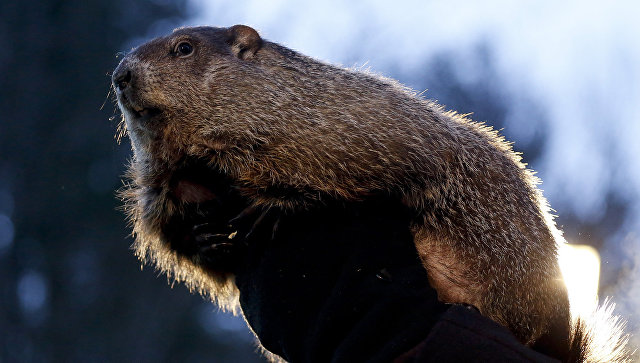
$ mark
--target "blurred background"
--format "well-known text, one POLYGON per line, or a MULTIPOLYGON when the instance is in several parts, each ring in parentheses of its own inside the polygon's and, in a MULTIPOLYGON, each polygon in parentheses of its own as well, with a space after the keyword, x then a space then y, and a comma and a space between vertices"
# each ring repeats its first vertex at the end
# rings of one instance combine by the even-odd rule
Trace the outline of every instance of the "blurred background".
POLYGON ((634 348, 640 347, 640 47, 640 6, 634 1, 381 1, 296 1, 114 0, 0 1, 0 253, 0 362, 101 361, 261 362, 242 319, 218 312, 214 306, 179 285, 173 287, 150 267, 142 268, 129 249, 132 240, 115 196, 130 150, 128 139, 119 144, 114 140, 119 119, 110 90, 110 71, 117 65, 119 54, 144 41, 183 25, 209 24, 227 27, 240 22, 257 28, 263 36, 319 59, 349 67, 364 67, 396 79, 455 110, 499 128, 543 180, 542 188, 558 216, 557 221, 570 243, 591 245, 601 253, 600 298, 611 296, 617 305, 616 312, 626 317, 634 348))

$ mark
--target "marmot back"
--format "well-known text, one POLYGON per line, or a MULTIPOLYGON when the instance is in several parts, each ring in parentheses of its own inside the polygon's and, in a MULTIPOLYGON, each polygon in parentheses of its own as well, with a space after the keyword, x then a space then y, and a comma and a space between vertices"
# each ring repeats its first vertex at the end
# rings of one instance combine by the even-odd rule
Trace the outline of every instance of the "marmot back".
POLYGON ((210 272, 172 252, 162 227, 182 212, 184 203, 206 203, 215 198, 209 182, 181 176, 186 164, 199 164, 203 174, 215 169, 229 179, 255 207, 279 208, 292 212, 319 204, 326 199, 352 201, 379 195, 396 197, 416 213, 411 228, 417 250, 441 301, 473 304, 485 315, 509 328, 525 344, 538 346, 557 356, 568 358, 570 321, 568 297, 558 265, 557 247, 564 242, 554 224, 546 202, 536 187, 537 181, 508 143, 493 130, 422 98, 393 80, 316 61, 277 44, 263 40, 254 30, 243 25, 229 28, 184 28, 136 48, 124 58, 112 76, 135 156, 130 168, 131 186, 125 193, 134 227, 137 255, 151 259, 165 272, 216 298, 221 304, 234 305, 235 294, 227 274, 210 272), (560 347, 545 348, 550 335, 561 340, 560 347))

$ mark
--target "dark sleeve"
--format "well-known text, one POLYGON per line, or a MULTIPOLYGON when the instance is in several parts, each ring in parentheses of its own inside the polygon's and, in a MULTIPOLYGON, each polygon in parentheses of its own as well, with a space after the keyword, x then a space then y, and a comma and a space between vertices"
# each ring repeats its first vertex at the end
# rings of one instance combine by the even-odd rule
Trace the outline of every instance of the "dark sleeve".
POLYGON ((445 362, 560 362, 545 355, 539 353, 523 345, 505 328, 491 320, 481 315, 473 308, 460 305, 454 305, 443 314, 433 327, 426 338, 414 348, 396 359, 394 363, 445 362))

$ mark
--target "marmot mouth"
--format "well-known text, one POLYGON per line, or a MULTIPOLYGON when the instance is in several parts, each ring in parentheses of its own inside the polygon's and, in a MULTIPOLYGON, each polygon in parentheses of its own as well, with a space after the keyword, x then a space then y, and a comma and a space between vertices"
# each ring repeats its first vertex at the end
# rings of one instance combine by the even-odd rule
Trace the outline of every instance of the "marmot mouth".
POLYGON ((157 107, 152 107, 144 106, 140 105, 140 103, 133 100, 124 93, 118 93, 118 99, 121 108, 123 112, 126 111, 135 120, 141 120, 145 121, 154 118, 162 113, 161 109, 157 107))

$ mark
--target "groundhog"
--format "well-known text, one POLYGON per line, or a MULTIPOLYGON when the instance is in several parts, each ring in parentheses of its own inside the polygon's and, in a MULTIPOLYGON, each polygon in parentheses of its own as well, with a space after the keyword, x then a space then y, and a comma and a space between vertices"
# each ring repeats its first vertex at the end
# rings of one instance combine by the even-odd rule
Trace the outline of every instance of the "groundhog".
POLYGON ((357 201, 381 195, 399 200, 414 213, 410 227, 416 248, 441 301, 471 304, 483 314, 510 329, 523 344, 534 346, 550 334, 563 341, 560 356, 568 357, 571 320, 567 292, 558 266, 557 249, 563 241, 534 177, 508 143, 489 127, 452 112, 388 78, 322 63, 265 39, 249 26, 238 25, 228 28, 198 27, 181 29, 140 46, 127 54, 113 73, 113 83, 134 153, 123 198, 134 229, 136 254, 143 260, 150 260, 166 274, 215 299, 219 305, 234 309, 238 298, 232 275, 233 249, 247 247, 235 242, 234 225, 207 225, 209 210, 243 222, 249 214, 257 224, 265 211, 292 213, 321 205, 327 200, 357 201), (203 268, 202 254, 170 226, 192 215, 199 215, 207 229, 206 248, 224 252, 215 255, 225 269, 203 268), (249 202, 237 210, 219 211, 221 191, 232 190, 249 202))

